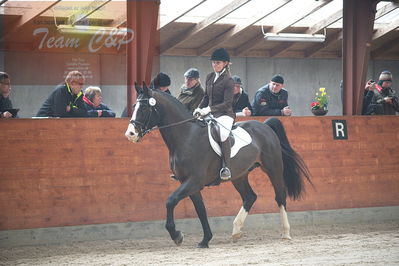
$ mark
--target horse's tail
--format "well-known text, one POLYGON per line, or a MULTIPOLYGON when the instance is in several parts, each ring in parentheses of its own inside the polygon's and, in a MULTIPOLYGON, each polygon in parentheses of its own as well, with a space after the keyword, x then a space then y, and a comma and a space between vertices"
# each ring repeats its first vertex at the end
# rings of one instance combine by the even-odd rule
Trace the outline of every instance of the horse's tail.
POLYGON ((310 179, 311 176, 308 168, 305 163, 301 157, 291 146, 286 135, 283 125, 279 119, 275 118, 268 118, 264 123, 272 128, 278 137, 279 138, 282 150, 282 156, 284 168, 283 173, 284 180, 287 190, 288 194, 291 199, 297 199, 301 197, 301 193, 304 191, 304 187, 303 176, 307 179, 312 186, 313 185, 310 179))

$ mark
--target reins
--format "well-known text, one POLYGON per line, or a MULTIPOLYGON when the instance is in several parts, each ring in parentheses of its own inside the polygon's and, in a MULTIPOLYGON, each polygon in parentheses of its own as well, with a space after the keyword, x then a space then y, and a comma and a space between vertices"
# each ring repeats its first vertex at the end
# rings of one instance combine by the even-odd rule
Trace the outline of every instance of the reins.
POLYGON ((194 121, 194 120, 198 118, 196 117, 192 117, 194 118, 191 118, 177 122, 162 126, 158 127, 158 126, 155 127, 151 130, 156 129, 161 129, 175 126, 186 123, 187 122, 194 121))

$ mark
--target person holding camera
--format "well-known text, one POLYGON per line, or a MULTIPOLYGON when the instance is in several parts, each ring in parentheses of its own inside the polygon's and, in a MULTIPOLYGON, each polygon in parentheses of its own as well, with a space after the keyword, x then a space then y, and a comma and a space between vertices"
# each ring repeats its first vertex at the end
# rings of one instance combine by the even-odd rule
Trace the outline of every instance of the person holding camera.
POLYGON ((399 97, 395 96, 395 91, 391 88, 392 82, 392 76, 391 72, 387 71, 383 71, 380 75, 377 83, 370 79, 366 84, 363 102, 362 115, 396 115, 396 112, 399 112, 399 103, 398 98, 399 97))

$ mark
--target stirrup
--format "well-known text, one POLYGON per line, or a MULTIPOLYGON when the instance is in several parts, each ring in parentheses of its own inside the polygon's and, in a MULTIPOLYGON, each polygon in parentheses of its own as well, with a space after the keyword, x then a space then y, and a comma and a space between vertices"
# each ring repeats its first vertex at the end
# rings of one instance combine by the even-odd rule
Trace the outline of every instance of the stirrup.
POLYGON ((220 170, 220 178, 223 180, 227 180, 231 178, 231 173, 229 169, 230 168, 224 167, 220 170))

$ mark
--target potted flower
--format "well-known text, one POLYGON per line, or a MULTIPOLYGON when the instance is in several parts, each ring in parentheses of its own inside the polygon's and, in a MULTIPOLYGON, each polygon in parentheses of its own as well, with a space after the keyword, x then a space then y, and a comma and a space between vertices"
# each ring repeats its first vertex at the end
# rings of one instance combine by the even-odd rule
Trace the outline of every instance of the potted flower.
POLYGON ((328 103, 328 97, 325 88, 320 88, 318 92, 316 93, 315 100, 310 104, 311 110, 314 115, 325 115, 328 111, 327 107, 328 103))

